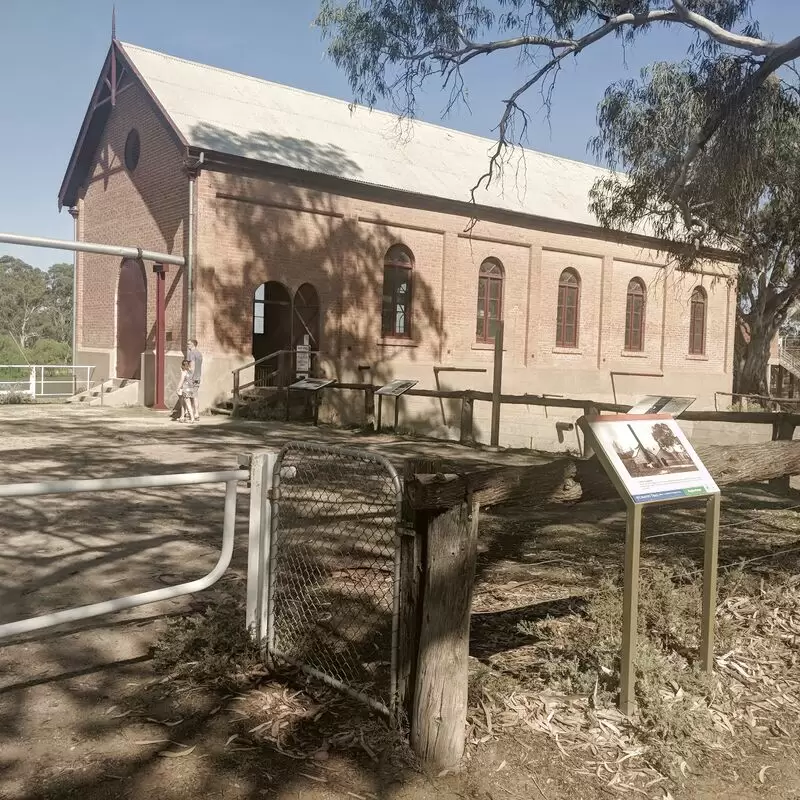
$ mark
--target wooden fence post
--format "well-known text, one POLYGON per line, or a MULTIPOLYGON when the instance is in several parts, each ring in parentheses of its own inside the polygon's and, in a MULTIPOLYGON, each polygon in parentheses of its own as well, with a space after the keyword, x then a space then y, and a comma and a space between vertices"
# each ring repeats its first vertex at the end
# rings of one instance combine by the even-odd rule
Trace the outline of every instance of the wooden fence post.
MULTIPOLYGON (((583 443, 583 451, 582 455, 584 459, 588 459, 594 456, 594 449, 590 441, 589 441, 584 434, 583 443)), ((592 416, 596 416, 600 414, 599 409, 593 405, 589 404, 584 407, 584 416, 588 417, 592 416)))
MULTIPOLYGON (((402 722, 411 722, 413 710, 421 616, 421 579, 425 542, 424 517, 415 513, 406 493, 404 493, 402 517, 404 531, 400 543, 400 601, 397 697, 397 708, 402 722)), ((435 472, 440 468, 438 462, 418 459, 404 462, 403 482, 405 491, 415 474, 435 472)))
POLYGON ((460 445, 474 445, 474 425, 473 421, 474 407, 474 400, 470 395, 465 394, 462 399, 460 433, 460 445))
POLYGON ((463 756, 466 736, 470 615, 477 549, 478 503, 470 501, 446 510, 416 512, 418 529, 425 528, 427 532, 423 548, 422 609, 416 679, 411 724, 411 745, 426 770, 436 772, 456 766, 463 756))
POLYGON ((372 427, 374 431, 376 429, 375 410, 375 392, 374 387, 370 386, 365 391, 364 397, 365 409, 365 426, 372 427))
MULTIPOLYGON (((793 440, 795 429, 795 423, 790 415, 786 414, 780 414, 772 426, 772 441, 789 441, 793 440)), ((780 477, 774 478, 769 481, 770 488, 776 491, 789 491, 791 487, 791 476, 787 474, 780 477)))
POLYGON ((494 363, 492 397, 491 423, 490 442, 491 446, 499 446, 500 415, 501 413, 501 392, 502 382, 503 360, 504 324, 502 320, 498 322, 495 334, 494 363))

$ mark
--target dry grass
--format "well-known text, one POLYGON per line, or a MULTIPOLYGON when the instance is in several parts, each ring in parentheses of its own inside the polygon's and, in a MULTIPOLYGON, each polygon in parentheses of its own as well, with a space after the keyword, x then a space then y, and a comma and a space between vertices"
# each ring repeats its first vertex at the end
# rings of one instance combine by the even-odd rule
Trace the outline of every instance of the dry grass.
POLYGON ((711 754, 735 753, 737 744, 761 737, 791 737, 800 720, 800 578, 790 578, 768 588, 763 581, 738 571, 722 576, 717 621, 717 656, 714 676, 702 674, 695 661, 700 603, 700 582, 659 568, 644 576, 640 595, 640 638, 637 662, 638 715, 629 721, 615 709, 621 641, 621 590, 608 580, 589 600, 582 614, 519 624, 531 643, 493 660, 492 670, 483 665, 475 671, 471 717, 473 743, 482 743, 518 728, 548 735, 577 773, 595 776, 612 789, 664 797, 665 787, 697 770, 711 754), (515 686, 508 680, 510 672, 517 676, 515 686))
POLYGON ((222 587, 206 595, 201 603, 195 603, 195 613, 171 619, 153 647, 154 665, 157 671, 177 681, 185 681, 209 688, 229 690, 241 689, 265 674, 261 654, 243 623, 245 616, 245 605, 241 584, 227 585, 222 583, 222 587))

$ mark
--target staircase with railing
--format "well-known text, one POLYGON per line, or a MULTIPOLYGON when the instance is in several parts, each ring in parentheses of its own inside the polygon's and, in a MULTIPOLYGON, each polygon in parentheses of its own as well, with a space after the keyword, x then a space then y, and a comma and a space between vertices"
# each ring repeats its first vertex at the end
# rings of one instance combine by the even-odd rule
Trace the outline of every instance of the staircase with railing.
MULTIPOLYGON (((282 349, 251 361, 232 371, 232 393, 230 401, 217 406, 216 410, 222 413, 237 414, 243 406, 247 406, 256 401, 271 401, 276 405, 284 403, 288 410, 290 401, 288 387, 302 374, 316 375, 319 351, 307 351, 301 354, 293 350, 282 349), (307 355, 307 363, 301 364, 298 359, 307 355)), ((298 398, 298 403, 305 406, 306 398, 298 398)))

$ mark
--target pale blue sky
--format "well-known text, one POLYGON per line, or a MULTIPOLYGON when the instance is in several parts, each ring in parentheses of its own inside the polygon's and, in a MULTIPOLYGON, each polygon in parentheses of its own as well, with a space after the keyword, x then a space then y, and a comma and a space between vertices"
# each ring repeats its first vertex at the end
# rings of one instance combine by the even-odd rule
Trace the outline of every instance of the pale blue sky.
MULTIPOLYGON (((0 98, 3 120, 0 130, 0 231, 72 239, 72 221, 67 212, 57 212, 57 192, 110 41, 111 0, 0 0, 0 53, 3 59, 0 98)), ((336 97, 351 99, 346 80, 325 57, 319 31, 311 27, 319 0, 116 0, 118 38, 138 45, 336 97)), ((662 32, 648 36, 625 53, 613 39, 587 51, 562 71, 550 121, 545 118, 538 95, 530 95, 527 108, 535 120, 528 137, 531 148, 586 161, 586 143, 595 131, 595 108, 609 82, 636 74, 642 65, 682 53, 688 36, 662 32)), ((521 78, 511 55, 476 60, 468 74, 471 109, 459 108, 444 121, 450 127, 489 136, 502 111, 500 102, 521 78)), ((756 0, 756 10, 765 32, 782 39, 800 32, 800 4, 794 0, 756 0)), ((43 249, 0 246, 0 255, 12 253, 42 268, 72 255, 43 249)), ((420 106, 420 117, 438 123, 446 99, 431 86, 420 106)))

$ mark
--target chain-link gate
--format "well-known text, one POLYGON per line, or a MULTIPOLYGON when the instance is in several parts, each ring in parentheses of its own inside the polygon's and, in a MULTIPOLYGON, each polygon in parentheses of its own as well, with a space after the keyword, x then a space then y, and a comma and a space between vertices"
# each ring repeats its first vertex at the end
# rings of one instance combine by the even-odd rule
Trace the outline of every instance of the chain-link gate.
POLYGON ((398 473, 385 458, 368 452, 309 444, 289 444, 280 451, 274 472, 271 536, 269 555, 266 635, 268 655, 294 665, 384 712, 393 708, 396 694, 400 576, 400 516, 402 489, 398 473))

